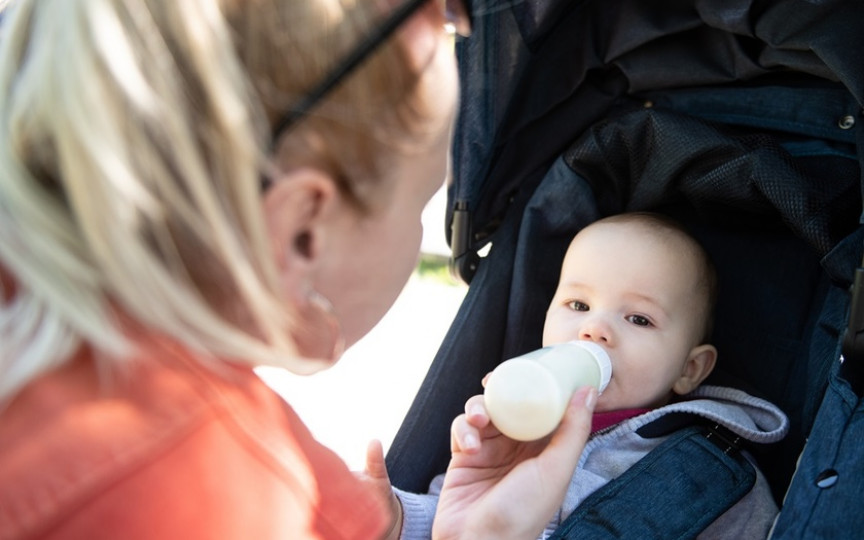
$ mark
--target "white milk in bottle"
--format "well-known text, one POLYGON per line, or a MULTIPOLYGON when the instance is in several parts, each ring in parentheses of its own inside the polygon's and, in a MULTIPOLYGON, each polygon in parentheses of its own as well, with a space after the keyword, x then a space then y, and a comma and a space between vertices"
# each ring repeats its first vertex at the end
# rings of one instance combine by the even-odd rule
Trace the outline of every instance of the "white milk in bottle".
POLYGON ((603 348, 593 342, 583 341, 574 341, 545 347, 505 361, 495 368, 487 380, 484 393, 487 412, 495 426, 505 435, 515 440, 526 441, 539 439, 551 433, 559 424, 574 391, 583 386, 594 386, 600 393, 606 388, 611 376, 611 365, 608 355, 603 348))

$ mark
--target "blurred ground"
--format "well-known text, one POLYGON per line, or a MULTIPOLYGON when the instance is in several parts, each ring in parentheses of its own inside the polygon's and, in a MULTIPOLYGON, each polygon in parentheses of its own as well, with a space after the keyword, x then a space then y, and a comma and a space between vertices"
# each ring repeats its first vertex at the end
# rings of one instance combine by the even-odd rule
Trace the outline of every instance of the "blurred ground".
MULTIPOLYGON (((369 334, 345 353, 341 361, 329 370, 309 377, 298 377, 283 370, 267 369, 258 370, 264 380, 290 403, 320 441, 338 453, 353 470, 362 470, 367 442, 373 438, 381 440, 386 452, 466 292, 466 287, 436 274, 415 272, 391 310, 369 334)), ((424 213, 424 241, 421 249, 424 253, 440 256, 448 252, 444 235, 444 208, 446 198, 442 189, 432 200, 424 213)))

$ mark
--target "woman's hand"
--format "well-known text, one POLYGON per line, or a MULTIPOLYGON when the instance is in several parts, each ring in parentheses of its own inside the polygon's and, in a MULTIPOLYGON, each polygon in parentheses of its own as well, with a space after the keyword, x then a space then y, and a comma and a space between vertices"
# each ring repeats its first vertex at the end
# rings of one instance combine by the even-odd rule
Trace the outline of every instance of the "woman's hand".
POLYGON ((590 432, 591 418, 597 395, 595 388, 585 387, 574 393, 560 426, 551 436, 537 441, 523 442, 512 440, 501 434, 491 423, 485 408, 482 394, 472 397, 466 404, 466 412, 455 419, 451 429, 451 459, 439 499, 433 530, 433 538, 445 540, 468 538, 473 540, 494 539, 534 540, 539 535, 560 506, 590 432))

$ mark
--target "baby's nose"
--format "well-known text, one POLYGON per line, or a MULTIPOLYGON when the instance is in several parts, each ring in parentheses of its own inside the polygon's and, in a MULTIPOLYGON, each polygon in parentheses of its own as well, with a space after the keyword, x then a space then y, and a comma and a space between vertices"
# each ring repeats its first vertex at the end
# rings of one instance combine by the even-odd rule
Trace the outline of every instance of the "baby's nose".
POLYGON ((607 345, 612 345, 612 334, 610 326, 599 317, 594 317, 587 321, 580 330, 579 339, 607 345))

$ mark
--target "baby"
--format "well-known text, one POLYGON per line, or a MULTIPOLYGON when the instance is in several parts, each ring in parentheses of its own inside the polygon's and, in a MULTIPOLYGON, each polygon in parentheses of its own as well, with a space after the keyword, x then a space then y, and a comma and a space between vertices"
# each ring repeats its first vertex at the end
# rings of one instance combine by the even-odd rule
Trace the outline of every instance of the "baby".
POLYGON ((709 375, 715 365, 717 350, 706 342, 710 336, 713 307, 716 295, 716 278, 713 266, 703 248, 675 223, 659 215, 639 213, 618 215, 593 223, 574 237, 565 255, 558 286, 546 315, 543 337, 543 346, 574 340, 593 341, 606 349, 613 363, 613 377, 597 403, 596 412, 653 409, 668 404, 675 396, 690 393, 709 375))
MULTIPOLYGON (((613 216, 591 224, 574 237, 564 258, 559 283, 546 315, 543 337, 544 346, 576 340, 589 340, 603 347, 610 356, 613 368, 609 385, 598 398, 591 435, 558 512, 540 538, 545 538, 590 494, 624 472, 667 438, 646 438, 636 432, 640 427, 672 413, 688 413, 706 418, 721 425, 743 439, 762 444, 780 440, 788 430, 788 419, 776 406, 735 389, 700 385, 716 365, 717 351, 709 342, 716 285, 715 271, 704 249, 676 222, 654 213, 632 213, 613 216)), ((778 511, 767 483, 759 470, 753 489, 709 526, 700 537, 765 538, 778 511)), ((433 481, 429 494, 420 495, 394 490, 403 509, 402 538, 429 538, 437 495, 444 480, 442 475, 433 481)), ((480 424, 488 419, 473 419, 480 424)))

